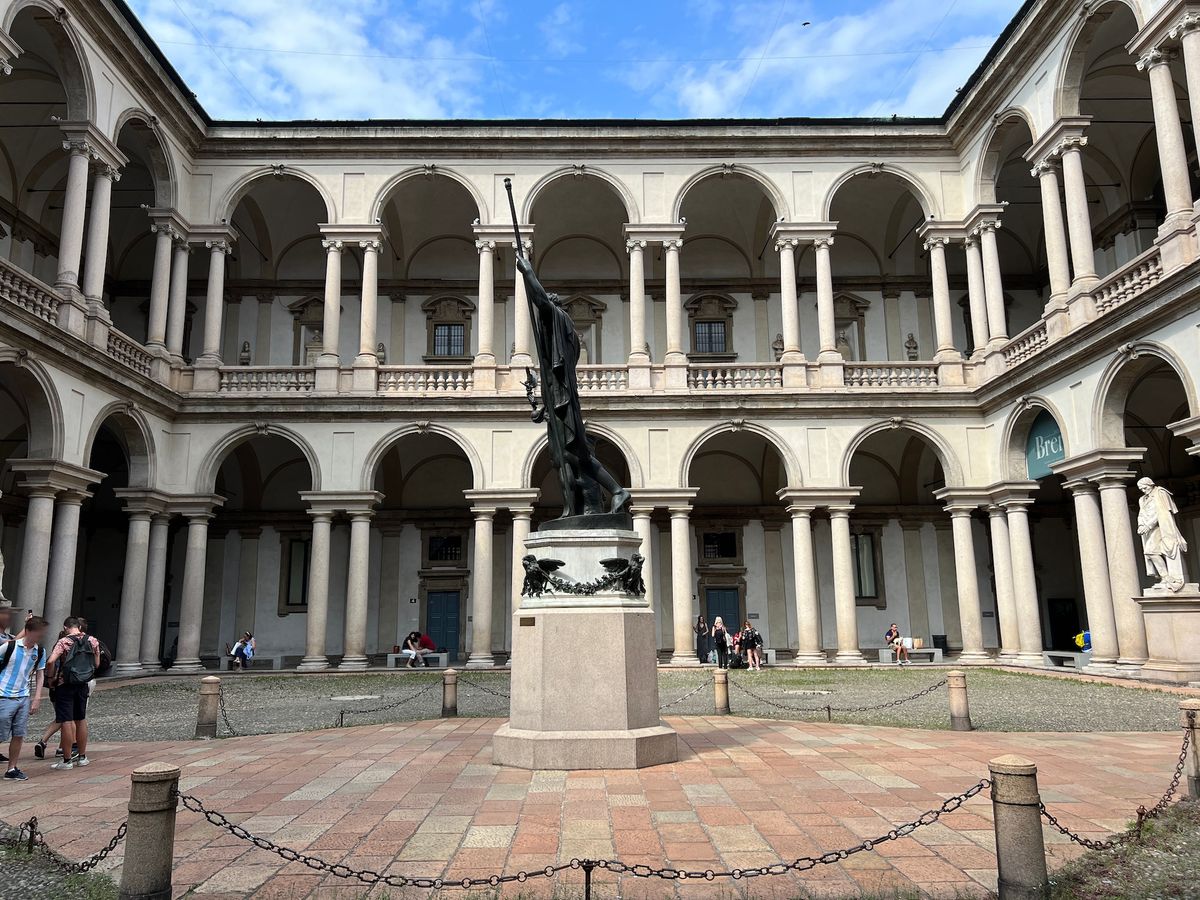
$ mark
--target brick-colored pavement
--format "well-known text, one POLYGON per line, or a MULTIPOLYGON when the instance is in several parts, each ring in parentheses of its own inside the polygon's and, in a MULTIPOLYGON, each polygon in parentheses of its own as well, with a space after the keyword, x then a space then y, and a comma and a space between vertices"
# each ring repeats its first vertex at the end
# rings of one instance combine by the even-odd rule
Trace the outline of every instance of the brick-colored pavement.
MULTIPOLYGON (((1136 808, 1163 793, 1178 755, 1179 733, 1048 734, 954 733, 843 725, 696 717, 667 719, 681 734, 680 763, 634 772, 528 772, 491 766, 490 736, 502 720, 458 719, 191 743, 97 744, 90 768, 61 774, 30 758, 27 783, 0 785, 0 818, 11 824, 37 814, 51 846, 76 859, 98 850, 125 814, 130 769, 153 759, 181 765, 183 789, 253 832, 332 862, 393 873, 451 878, 535 869, 584 856, 696 869, 757 866, 852 845, 916 816, 986 776, 986 760, 1009 752, 1030 756, 1038 765, 1043 799, 1063 823, 1093 837, 1121 828, 1136 808)), ((915 892, 939 898, 985 894, 996 885, 990 803, 985 794, 914 835, 807 873, 709 885, 622 878, 619 896, 850 896, 915 892)), ((319 874, 230 837, 191 812, 180 811, 177 828, 175 896, 191 891, 206 898, 339 898, 367 896, 366 887, 319 874)), ((1077 849, 1058 834, 1045 834, 1052 863, 1071 858, 1077 849)), ((544 896, 551 886, 538 879, 505 889, 507 895, 544 896)), ((597 896, 616 896, 615 876, 597 873, 597 896)), ((391 889, 388 897, 425 896, 427 891, 391 889)), ((582 876, 572 871, 559 878, 568 885, 582 876)), ((119 869, 120 852, 109 859, 119 869)))

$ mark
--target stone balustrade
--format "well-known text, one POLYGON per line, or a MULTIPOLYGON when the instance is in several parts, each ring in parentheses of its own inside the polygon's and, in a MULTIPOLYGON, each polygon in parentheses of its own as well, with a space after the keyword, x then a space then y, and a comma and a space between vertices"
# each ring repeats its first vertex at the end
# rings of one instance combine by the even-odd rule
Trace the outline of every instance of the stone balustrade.
POLYGON ((473 385, 473 368, 468 366, 385 366, 378 369, 378 391, 383 394, 395 394, 464 393, 471 392, 473 385))
POLYGON ((0 297, 6 302, 13 304, 46 321, 52 323, 56 321, 59 297, 52 288, 0 257, 0 297))
POLYGON ((112 327, 107 334, 107 352, 111 359, 148 378, 151 373, 151 356, 144 346, 112 327))
POLYGON ((272 367, 247 366, 223 368, 219 371, 218 394, 307 393, 313 391, 315 383, 315 370, 310 367, 272 367))
POLYGON ((688 367, 687 384, 691 390, 756 390, 781 388, 783 383, 782 368, 778 363, 764 363, 762 364, 693 364, 688 367))
POLYGON ((844 369, 844 378, 846 387, 871 388, 885 388, 938 387, 938 365, 932 362, 911 362, 877 362, 847 363, 844 369))
POLYGON ((1039 320, 1012 339, 1002 350, 1003 359, 1007 368, 1011 368, 1017 365, 1038 353, 1049 344, 1047 328, 1044 320, 1039 320))
POLYGON ((624 365, 582 365, 577 367, 577 379, 580 392, 601 392, 626 391, 628 384, 628 368, 624 365))
POLYGON ((1103 315, 1123 304, 1158 282, 1162 276, 1162 264, 1161 251, 1157 246, 1137 257, 1105 279, 1092 293, 1093 298, 1098 315, 1103 315))

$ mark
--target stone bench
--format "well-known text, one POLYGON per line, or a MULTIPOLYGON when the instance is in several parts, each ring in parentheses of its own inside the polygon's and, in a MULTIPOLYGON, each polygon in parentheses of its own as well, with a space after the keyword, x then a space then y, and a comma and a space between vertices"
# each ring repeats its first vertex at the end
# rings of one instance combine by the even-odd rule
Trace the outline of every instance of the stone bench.
MULTIPOLYGON (((283 668, 284 658, 282 655, 255 655, 249 662, 245 669, 268 669, 279 670, 283 668)), ((225 657, 222 661, 222 668, 229 670, 234 670, 234 664, 235 660, 231 657, 225 657)))
POLYGON ((1080 669, 1087 665, 1090 660, 1090 654, 1085 652, 1063 651, 1043 651, 1042 655, 1044 663, 1047 668, 1062 667, 1080 669))
MULTIPOLYGON (((935 664, 943 662, 943 652, 940 648, 926 647, 917 649, 909 649, 908 652, 910 658, 921 656, 928 657, 928 661, 935 664)), ((879 649, 879 663, 891 663, 895 662, 895 650, 891 646, 879 649)))
MULTIPOLYGON (((425 667, 430 668, 449 668, 449 652, 429 652, 424 657, 425 667)), ((392 654, 388 653, 386 665, 389 668, 406 667, 407 661, 407 657, 401 653, 392 654)))

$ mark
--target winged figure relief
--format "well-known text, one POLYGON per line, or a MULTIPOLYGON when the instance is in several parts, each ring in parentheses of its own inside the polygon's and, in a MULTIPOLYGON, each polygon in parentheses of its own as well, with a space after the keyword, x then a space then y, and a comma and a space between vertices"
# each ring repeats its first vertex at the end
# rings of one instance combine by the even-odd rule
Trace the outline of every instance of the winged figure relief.
POLYGON ((566 564, 562 561, 553 559, 538 559, 532 554, 526 554, 521 561, 525 572, 522 590, 522 596, 540 596, 547 589, 551 575, 566 564))
POLYGON ((642 573, 645 560, 641 554, 636 552, 628 559, 619 557, 602 560, 601 564, 609 574, 616 576, 617 584, 623 591, 634 596, 643 596, 645 592, 645 585, 642 573))

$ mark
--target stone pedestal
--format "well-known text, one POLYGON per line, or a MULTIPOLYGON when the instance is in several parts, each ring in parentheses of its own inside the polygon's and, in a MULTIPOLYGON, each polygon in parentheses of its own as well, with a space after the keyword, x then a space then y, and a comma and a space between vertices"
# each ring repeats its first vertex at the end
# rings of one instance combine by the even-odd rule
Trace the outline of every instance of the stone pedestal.
MULTIPOLYGON (((645 597, 633 596, 616 587, 582 596, 550 587, 540 597, 523 597, 521 606, 514 614, 510 721, 497 731, 493 740, 493 760, 496 764, 531 769, 629 769, 669 763, 677 759, 677 734, 660 721, 654 615, 645 597)), ((526 551, 540 559, 562 560, 563 565, 555 574, 567 582, 594 582, 607 574, 601 560, 631 557, 641 544, 635 531, 619 529, 541 531, 525 540, 526 551)))
POLYGON ((1139 671, 1143 677, 1181 683, 1200 681, 1200 586, 1189 582, 1178 592, 1150 590, 1136 600, 1141 609, 1145 624, 1149 658, 1139 671))

